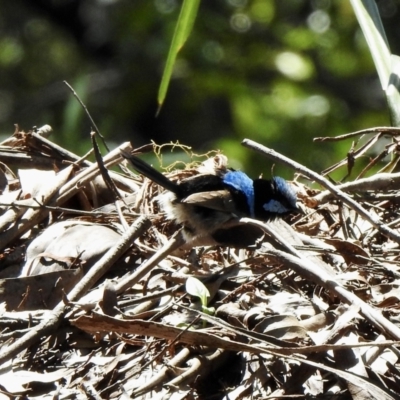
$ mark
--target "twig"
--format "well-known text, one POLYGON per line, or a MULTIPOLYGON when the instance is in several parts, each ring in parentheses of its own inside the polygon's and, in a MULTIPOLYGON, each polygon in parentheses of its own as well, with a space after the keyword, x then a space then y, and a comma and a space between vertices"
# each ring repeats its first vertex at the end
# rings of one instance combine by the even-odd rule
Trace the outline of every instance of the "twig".
POLYGON ((66 160, 74 163, 78 163, 83 165, 89 167, 92 163, 84 159, 54 143, 35 132, 31 132, 26 135, 26 141, 30 148, 34 148, 39 150, 43 152, 42 148, 44 147, 50 150, 51 153, 55 153, 59 156, 61 160, 65 161, 66 160))
POLYGON ((55 206, 49 206, 41 203, 35 198, 31 199, 38 204, 25 204, 20 201, 15 201, 8 203, 0 202, 0 207, 23 208, 41 209, 45 209, 49 211, 63 213, 74 214, 93 217, 97 217, 104 216, 104 217, 112 215, 118 215, 115 211, 104 212, 100 211, 87 211, 74 209, 55 206))
MULTIPOLYGON (((141 367, 141 371, 143 371, 157 359, 160 359, 167 349, 174 345, 175 343, 179 343, 180 337, 192 327, 201 317, 199 314, 193 321, 189 324, 179 333, 177 335, 172 341, 153 357, 148 361, 141 367)), ((162 382, 165 378, 167 374, 168 370, 163 372, 163 368, 159 373, 154 376, 151 380, 144 385, 138 388, 134 389, 131 394, 136 396, 149 390, 153 387, 162 382)), ((190 352, 189 348, 187 352, 190 352)))
MULTIPOLYGON (((87 274, 83 278, 71 291, 68 295, 68 300, 71 302, 79 300, 98 280, 121 256, 131 245, 133 241, 147 230, 151 224, 145 216, 138 219, 113 247, 108 250, 98 262, 94 264, 87 274)), ((38 341, 41 337, 46 336, 56 330, 63 318, 67 308, 65 302, 61 301, 53 310, 47 318, 38 325, 33 328, 25 335, 16 341, 8 347, 3 347, 0 356, 0 365, 12 358, 38 341)))
POLYGON ((123 235, 120 241, 107 252, 89 271, 76 287, 72 290, 68 296, 70 301, 76 301, 86 293, 115 262, 132 244, 134 240, 142 235, 150 228, 151 224, 150 220, 146 216, 142 216, 136 220, 123 235))
POLYGON ((158 373, 153 376, 149 382, 147 382, 141 386, 133 389, 131 396, 137 396, 141 393, 145 393, 155 386, 164 382, 167 378, 171 368, 177 367, 190 356, 191 352, 189 348, 183 348, 180 352, 169 361, 167 365, 162 367, 158 373))
POLYGON ((258 221, 253 220, 246 218, 241 219, 241 223, 250 223, 261 228, 275 237, 285 248, 289 253, 274 249, 270 249, 266 250, 266 254, 273 257, 286 266, 288 266, 306 279, 310 280, 316 284, 337 295, 343 301, 348 304, 357 306, 364 317, 385 334, 397 340, 400 340, 400 329, 395 325, 389 321, 379 312, 360 299, 354 294, 343 287, 336 279, 335 275, 332 270, 323 269, 318 265, 314 263, 309 259, 305 259, 300 252, 295 249, 292 245, 279 236, 279 234, 272 229, 269 224, 264 224, 258 221))
MULTIPOLYGON (((43 208, 36 209, 32 208, 25 210, 23 209, 13 208, 6 211, 0 218, 0 249, 5 248, 10 242, 35 225, 48 215, 49 211, 43 208)), ((53 198, 58 195, 59 190, 65 185, 72 171, 72 167, 68 167, 60 172, 56 177, 54 184, 49 188, 44 188, 44 190, 38 194, 43 204, 51 204, 53 198)), ((36 201, 30 198, 25 204, 32 205, 37 205, 36 201)))
MULTIPOLYGON (((279 340, 260 333, 258 336, 265 336, 267 340, 260 339, 256 334, 257 332, 248 331, 242 334, 243 329, 225 323, 221 330, 216 332, 208 330, 189 330, 173 326, 158 322, 135 319, 127 319, 123 320, 94 312, 90 316, 83 315, 71 321, 72 324, 80 329, 92 334, 99 332, 114 332, 122 334, 130 334, 150 336, 167 340, 174 340, 179 334, 180 340, 178 342, 196 346, 203 345, 212 348, 219 348, 236 352, 245 351, 256 354, 270 353, 276 355, 284 357, 296 354, 308 354, 318 352, 325 352, 329 350, 370 347, 379 347, 386 348, 399 345, 399 341, 391 341, 366 343, 338 344, 329 344, 301 346, 284 342, 287 346, 278 346, 271 343, 268 339, 279 340), (251 344, 226 338, 227 332, 231 332, 233 336, 239 340, 245 337, 251 339, 251 344), (224 334, 225 337, 218 336, 216 333, 224 334)), ((196 310, 190 310, 192 311, 211 323, 215 322, 217 319, 196 310)), ((321 363, 320 367, 325 368, 321 363)))
POLYGON ((114 196, 114 200, 121 200, 122 198, 119 192, 114 183, 111 179, 107 169, 104 164, 104 162, 97 144, 94 132, 91 132, 91 139, 96 161, 101 175, 107 187, 113 195, 114 196))
POLYGON ((120 294, 130 287, 137 283, 140 279, 148 273, 155 266, 172 252, 181 246, 185 243, 180 231, 178 231, 163 247, 150 258, 146 261, 130 275, 126 278, 118 283, 115 288, 117 293, 120 294))
MULTIPOLYGON (((40 194, 42 203, 51 206, 58 206, 63 204, 75 194, 79 192, 82 186, 91 181, 99 172, 97 164, 93 164, 88 168, 82 171, 71 180, 67 181, 71 172, 72 167, 68 167, 63 170, 57 175, 55 184, 45 192, 40 194)), ((43 208, 39 209, 29 208, 25 213, 18 209, 12 209, 0 216, 0 249, 3 248, 18 236, 25 232, 45 218, 48 214, 49 210, 43 208)), ((121 149, 127 150, 131 148, 130 143, 126 142, 108 154, 104 158, 104 162, 106 166, 114 165, 122 161, 122 156, 119 154, 121 149)), ((25 204, 37 205, 36 200, 30 199, 25 204)))
POLYGON ((320 173, 324 176, 345 165, 348 164, 348 169, 349 169, 348 173, 346 177, 350 175, 352 167, 353 167, 356 159, 362 157, 366 151, 367 151, 379 140, 380 136, 376 134, 376 136, 372 138, 366 143, 362 146, 356 150, 352 148, 348 153, 347 157, 330 167, 320 173))
POLYGON ((292 269, 305 278, 310 280, 316 284, 337 295, 341 300, 350 305, 355 305, 360 309, 360 313, 369 321, 382 332, 396 340, 400 340, 400 329, 395 325, 383 317, 381 313, 370 306, 355 295, 347 290, 330 274, 325 271, 317 265, 307 259, 297 257, 282 251, 274 249, 267 249, 266 254, 273 257, 286 266, 292 269))
POLYGON ((91 123, 93 128, 100 137, 102 140, 103 144, 107 150, 109 153, 110 151, 110 150, 106 143, 105 139, 101 134, 96 124, 88 110, 86 106, 82 101, 76 92, 70 84, 66 81, 64 81, 64 84, 70 89, 74 96, 78 101, 86 113, 91 123))
POLYGON ((333 193, 336 197, 355 211, 372 224, 382 234, 390 238, 400 245, 400 234, 390 228, 382 222, 380 218, 371 214, 359 204, 350 197, 340 190, 325 178, 319 174, 292 160, 280 154, 275 151, 248 139, 244 139, 242 143, 244 146, 252 149, 264 155, 273 160, 284 164, 292 168, 307 177, 315 181, 333 193))
POLYGON ((24 153, 24 152, 18 149, 13 149, 1 146, 0 149, 0 161, 9 167, 14 166, 20 168, 32 168, 48 170, 53 170, 55 165, 59 168, 63 168, 62 160, 44 155, 30 154, 29 150, 24 153))
MULTIPOLYGON (((351 192, 373 190, 385 190, 385 192, 392 190, 396 190, 400 188, 400 173, 380 173, 370 177, 357 180, 357 181, 350 182, 339 185, 335 188, 342 191, 351 192)), ((320 204, 327 202, 335 196, 330 190, 326 190, 313 197, 313 199, 320 204)))
MULTIPOLYGON (((97 164, 92 164, 90 167, 83 171, 82 171, 72 179, 60 190, 60 194, 57 200, 57 205, 62 204, 67 200, 73 195, 79 191, 82 186, 88 183, 94 179, 99 173, 99 168, 97 164)), ((129 142, 125 142, 115 149, 106 155, 103 160, 105 166, 109 167, 120 163, 123 159, 120 153, 121 149, 128 151, 132 149, 129 142)))
POLYGON ((337 141, 346 139, 351 138, 365 134, 372 134, 381 133, 388 134, 394 136, 400 135, 400 128, 392 127, 376 127, 374 128, 370 128, 350 133, 333 137, 318 137, 314 138, 315 143, 316 142, 329 141, 337 141))
MULTIPOLYGON (((297 362, 306 364, 314 367, 318 369, 328 371, 340 377, 369 390, 374 394, 376 398, 388 400, 393 400, 392 397, 369 381, 352 373, 330 367, 321 363, 314 362, 308 359, 297 357, 295 353, 311 353, 322 346, 309 346, 305 348, 277 348, 270 346, 258 346, 251 344, 244 343, 218 336, 212 333, 200 330, 194 331, 183 331, 180 342, 197 346, 201 344, 213 348, 219 348, 237 352, 246 351, 252 354, 260 354, 267 353, 279 357, 288 358, 297 362)), ((102 332, 116 332, 124 334, 133 334, 151 336, 169 340, 173 340, 178 334, 182 332, 182 329, 151 321, 137 320, 122 320, 99 314, 93 313, 91 317, 86 316, 82 316, 70 322, 74 325, 81 329, 91 333, 102 332)), ((369 344, 374 347, 378 344, 369 344)), ((204 313, 205 318, 209 317, 204 313)))

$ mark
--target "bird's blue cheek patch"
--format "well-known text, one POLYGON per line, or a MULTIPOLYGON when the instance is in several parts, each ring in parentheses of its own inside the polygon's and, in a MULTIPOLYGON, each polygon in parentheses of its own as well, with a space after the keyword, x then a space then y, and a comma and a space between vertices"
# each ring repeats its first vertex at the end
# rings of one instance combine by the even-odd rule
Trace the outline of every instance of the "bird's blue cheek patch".
POLYGON ((282 214, 290 211, 289 209, 285 207, 282 203, 276 200, 270 200, 269 202, 264 204, 263 206, 264 210, 271 213, 282 214))

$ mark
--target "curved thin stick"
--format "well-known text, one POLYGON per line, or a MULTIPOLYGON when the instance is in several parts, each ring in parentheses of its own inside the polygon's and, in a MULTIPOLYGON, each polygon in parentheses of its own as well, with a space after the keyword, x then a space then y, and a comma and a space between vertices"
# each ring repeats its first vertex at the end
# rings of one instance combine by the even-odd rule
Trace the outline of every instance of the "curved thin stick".
POLYGON ((279 162, 288 166, 326 188, 340 200, 372 224, 379 232, 400 244, 400 234, 383 223, 380 218, 370 213, 364 208, 350 197, 340 190, 321 175, 269 148, 248 139, 244 139, 241 144, 266 156, 276 162, 279 162))

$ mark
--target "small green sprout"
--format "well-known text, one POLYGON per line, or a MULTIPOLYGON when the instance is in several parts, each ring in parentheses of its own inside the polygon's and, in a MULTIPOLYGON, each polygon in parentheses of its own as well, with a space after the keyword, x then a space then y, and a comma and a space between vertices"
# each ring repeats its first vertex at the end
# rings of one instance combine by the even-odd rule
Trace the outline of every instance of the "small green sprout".
POLYGON ((191 295, 199 298, 201 302, 203 312, 209 315, 213 315, 215 311, 214 307, 207 307, 208 299, 210 297, 210 293, 204 284, 198 279, 193 277, 189 277, 186 282, 186 292, 191 295))

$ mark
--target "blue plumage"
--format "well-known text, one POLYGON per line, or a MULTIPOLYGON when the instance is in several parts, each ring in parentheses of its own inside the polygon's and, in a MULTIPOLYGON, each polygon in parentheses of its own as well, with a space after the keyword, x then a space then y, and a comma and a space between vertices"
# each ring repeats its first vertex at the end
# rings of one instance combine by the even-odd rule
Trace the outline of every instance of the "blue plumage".
POLYGON ((122 153, 125 158, 129 159, 136 170, 163 187, 169 191, 160 197, 159 202, 168 219, 172 220, 184 227, 183 233, 188 242, 201 237, 211 236, 219 243, 245 242, 242 231, 236 232, 234 228, 237 227, 237 218, 249 217, 264 221, 298 210, 296 202, 298 197, 292 187, 282 177, 275 177, 271 180, 261 179, 252 180, 244 172, 229 170, 224 168, 213 174, 197 175, 177 183, 173 182, 149 165, 137 157, 126 153, 122 153))
POLYGON ((275 177, 271 180, 274 187, 275 185, 275 191, 281 195, 277 198, 272 198, 266 201, 263 205, 263 209, 268 212, 279 214, 284 214, 296 209, 297 209, 297 198, 296 194, 293 190, 283 178, 279 177, 275 177))
POLYGON ((272 178, 273 182, 276 187, 276 191, 281 193, 287 200, 288 202, 292 207, 293 208, 297 208, 296 201, 297 203, 297 198, 296 194, 293 189, 286 181, 286 180, 280 177, 277 176, 272 178))
POLYGON ((249 209, 251 218, 254 218, 254 193, 253 180, 248 177, 244 172, 238 171, 228 171, 223 177, 223 182, 227 185, 232 187, 238 191, 243 193, 246 197, 247 202, 249 209))
POLYGON ((252 218, 263 220, 267 220, 276 216, 286 214, 297 209, 297 197, 292 187, 281 177, 275 177, 271 180, 259 179, 253 180, 247 176, 244 172, 238 171, 228 171, 223 178, 223 182, 230 187, 234 188, 238 192, 232 195, 237 197, 240 193, 245 196, 248 207, 247 214, 252 218))

